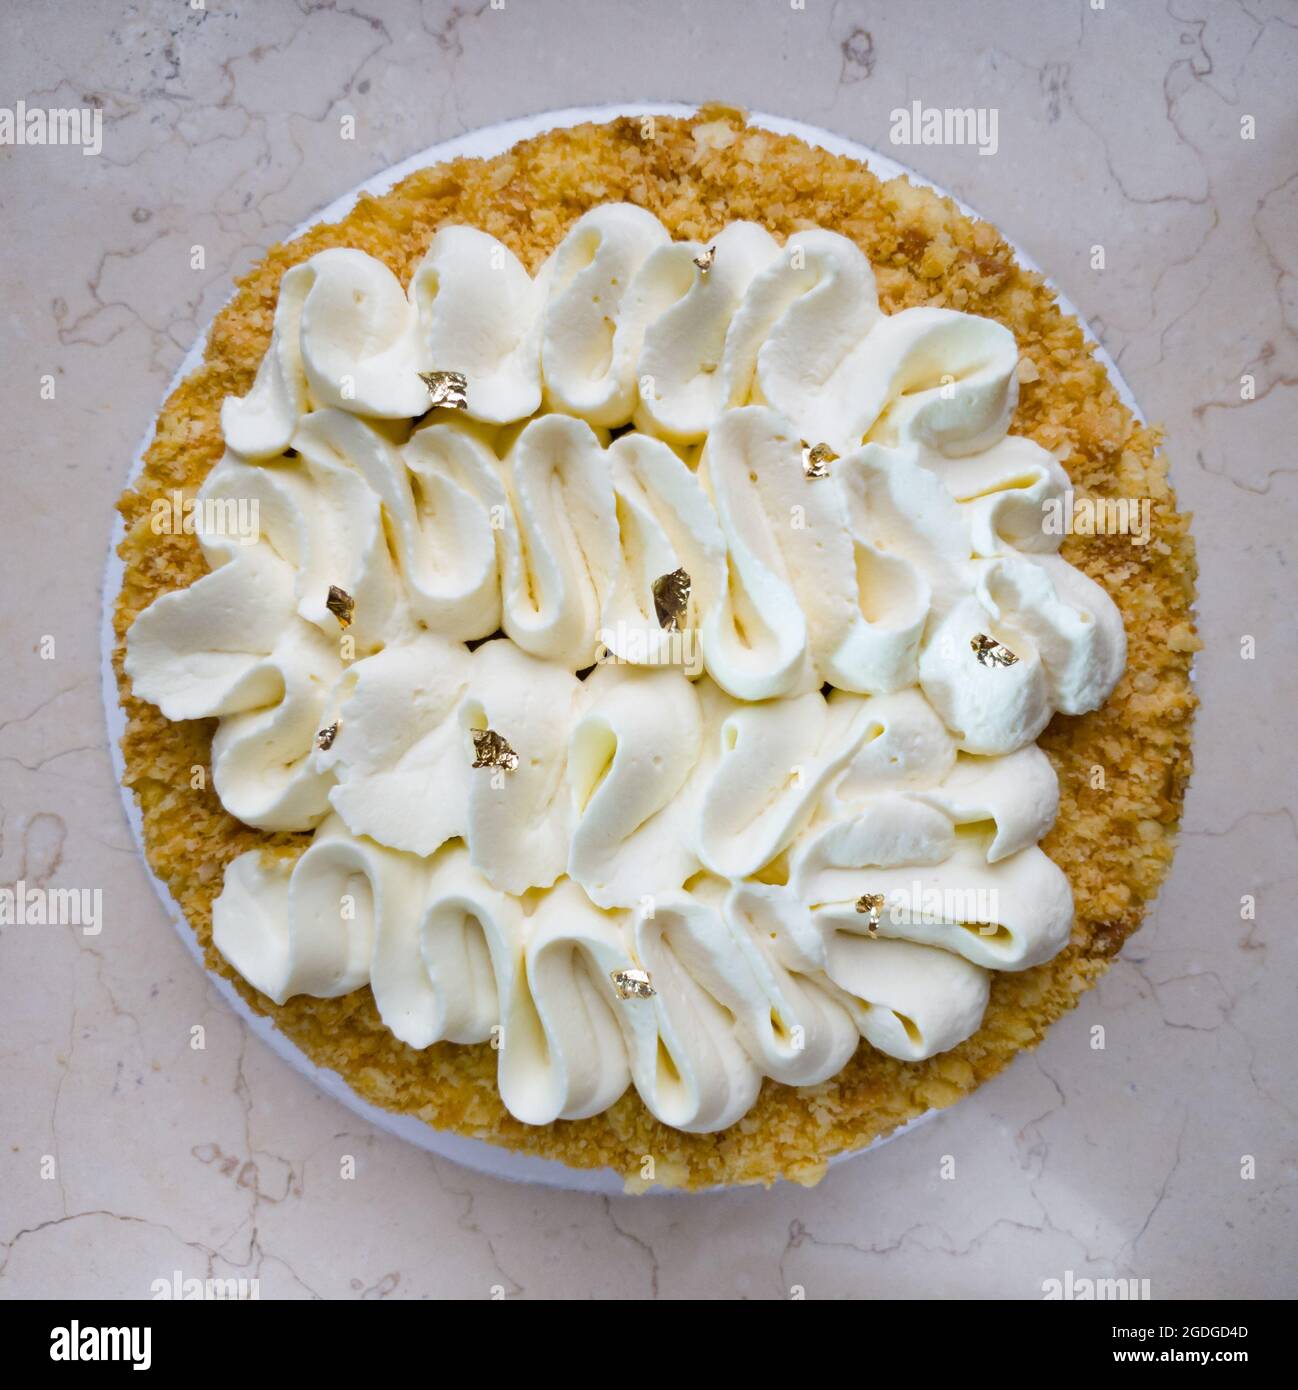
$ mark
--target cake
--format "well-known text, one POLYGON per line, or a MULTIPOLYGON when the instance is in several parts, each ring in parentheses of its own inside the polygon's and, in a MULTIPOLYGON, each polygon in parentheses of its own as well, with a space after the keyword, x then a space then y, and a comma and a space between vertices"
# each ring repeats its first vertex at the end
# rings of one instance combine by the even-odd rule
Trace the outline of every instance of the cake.
POLYGON ((218 971, 304 1051, 370 1101, 445 1129, 585 1167, 612 1166, 631 1188, 817 1180, 830 1160, 968 1092, 1027 1047, 1094 982, 1141 918, 1170 862, 1189 762, 1194 555, 1154 434, 1123 406, 1080 330, 991 228, 931 193, 708 107, 689 120, 625 120, 546 133, 497 158, 433 166, 268 254, 213 323, 203 364, 166 402, 138 484, 123 498, 125 579, 116 607, 128 782, 140 801, 147 854, 218 971), (1144 536, 1046 524, 1077 500, 1149 505, 1144 536))

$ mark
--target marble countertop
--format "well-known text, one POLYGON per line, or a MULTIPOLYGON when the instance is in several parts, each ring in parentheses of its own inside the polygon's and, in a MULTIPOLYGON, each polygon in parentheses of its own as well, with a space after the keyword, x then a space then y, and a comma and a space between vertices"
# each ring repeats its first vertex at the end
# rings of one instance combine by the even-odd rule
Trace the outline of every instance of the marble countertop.
POLYGON ((0 883, 103 888, 103 931, 15 925, 0 929, 0 1297, 146 1297, 158 1278, 256 1278, 261 1297, 793 1297, 1041 1297, 1047 1279, 1148 1278, 1153 1296, 1293 1296, 1298 1280, 1293 894, 1298 893, 1294 582, 1298 489, 1298 157, 1291 77, 1298 64, 1298 7, 1292 0, 918 3, 524 0, 435 3, 141 0, 129 6, 9 0, 0 16, 0 106, 100 108, 103 148, 0 146, 1 299, 7 348, 0 407, 11 431, 0 520, 6 661, 0 693, 0 883), (1196 765, 1178 860, 1155 911, 1098 988, 1032 1053, 956 1109, 805 1190, 789 1186, 700 1197, 608 1198, 515 1185, 473 1173, 370 1128, 250 1037, 190 958, 149 886, 115 788, 100 703, 98 610, 113 502, 176 365, 240 273, 286 231, 353 185, 438 140, 505 118, 566 106, 639 100, 722 100, 810 122, 887 150, 894 107, 996 106, 997 153, 939 145, 889 151, 964 199, 1026 248, 1089 319, 1152 419, 1163 424, 1181 503, 1197 514, 1203 635, 1196 765))

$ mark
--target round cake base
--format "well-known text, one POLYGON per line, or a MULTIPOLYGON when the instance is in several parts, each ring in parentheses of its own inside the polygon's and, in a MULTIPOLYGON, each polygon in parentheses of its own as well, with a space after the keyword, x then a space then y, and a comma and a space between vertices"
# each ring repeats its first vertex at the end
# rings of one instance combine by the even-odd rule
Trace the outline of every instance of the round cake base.
MULTIPOLYGON (((377 1105, 360 1095, 338 1071, 320 1065, 278 1026, 265 1000, 256 1005, 248 987, 216 973, 217 987, 259 1037, 325 1091, 371 1122, 432 1153, 497 1176, 579 1190, 616 1193, 639 1188, 634 1162, 619 1170, 598 1164, 599 1155, 568 1149, 578 1166, 434 1126, 417 1114, 377 1105)), ((290 241, 319 225, 341 220, 365 193, 379 198, 412 173, 461 157, 491 159, 544 132, 629 117, 691 118, 696 108, 675 104, 647 103, 635 106, 570 109, 503 123, 436 145, 365 182, 295 229, 290 241)), ((132 831, 148 863, 151 858, 144 815, 130 784, 131 770, 122 748, 128 729, 115 661, 121 651, 119 600, 128 571, 118 551, 127 533, 119 518, 105 574, 103 628, 103 693, 113 755, 132 831)), ((763 114, 750 114, 746 121, 755 129, 788 136, 866 165, 882 181, 904 173, 913 185, 950 196, 886 156, 823 130, 763 114)), ((898 1113, 892 1129, 862 1146, 778 1163, 768 1171, 754 1170, 751 1163, 720 1166, 724 1181, 770 1181, 783 1175, 801 1182, 816 1181, 828 1164, 858 1156, 901 1134, 936 1112, 911 1105, 909 1115, 898 1113)), ((211 948, 201 941, 167 883, 150 869, 154 886, 186 945, 205 967, 213 964, 211 948)), ((668 1161, 652 1192, 677 1187, 707 1191, 717 1164, 697 1168, 668 1161)), ((1124 406, 1144 424, 1134 399, 1113 362, 1096 344, 1093 350, 1124 406)), ((168 398, 205 360, 210 324, 184 359, 167 393, 168 398)), ((941 1106, 950 1102, 984 1078, 973 1068, 970 1086, 957 1073, 938 1082, 941 1106)), ((1117 921, 1098 949, 1099 956, 1111 955, 1134 925, 1117 921)), ((1061 313, 1077 320, 1090 345, 1096 342, 1070 303, 1044 280, 1061 313)), ((141 444, 128 486, 141 478, 153 435, 152 429, 141 444)), ((1173 828, 1185 782, 1183 778, 1167 791, 1173 828)), ((1020 268, 1041 273, 1020 248, 1006 241, 1020 268)), ((1178 746, 1188 745, 1188 713, 1193 698, 1185 694, 1185 733, 1178 746)), ((1033 1045, 1041 1029, 1026 1027, 1021 1045, 1033 1045)), ((1193 568, 1188 536, 1182 536, 1183 550, 1193 568)), ((1088 944, 1095 958, 1097 936, 1093 929, 1088 944)), ((1188 622, 1190 581, 1182 615, 1188 622)), ((1188 677, 1189 646, 1180 665, 1188 677)), ((977 215, 953 198, 967 218, 977 215)), ((1000 1069, 1002 1059, 987 1074, 1000 1069)))

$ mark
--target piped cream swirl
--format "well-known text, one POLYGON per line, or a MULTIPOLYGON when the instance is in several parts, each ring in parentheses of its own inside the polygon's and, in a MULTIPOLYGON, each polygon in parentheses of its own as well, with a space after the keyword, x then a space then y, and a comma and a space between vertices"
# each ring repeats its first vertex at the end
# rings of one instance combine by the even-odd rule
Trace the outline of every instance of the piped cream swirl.
POLYGON ((764 1078, 811 1086, 837 1073, 860 1041, 912 1061, 957 1045, 980 1025, 991 970, 1027 970, 1062 949, 1073 918, 1068 880, 1038 847, 1059 807, 1054 771, 1033 743, 1055 711, 1080 713, 1103 704, 1126 662, 1122 622, 1105 592, 1061 559, 1040 515, 1069 485, 1054 456, 1007 431, 1017 398, 1017 345, 1003 326, 942 308, 881 312, 871 265, 850 240, 812 228, 779 245, 758 225, 737 222, 704 243, 675 242, 647 211, 615 203, 585 213, 534 277, 502 243, 471 227, 441 228, 405 288, 383 264, 353 249, 326 250, 283 275, 269 350, 248 395, 224 402, 227 453, 202 487, 205 498, 256 499, 261 526, 255 545, 200 534, 211 573, 142 612, 128 635, 126 667, 137 692, 175 719, 214 717, 213 781, 226 809, 252 826, 316 832, 296 862, 252 852, 233 861, 213 914, 216 946, 268 998, 343 994, 369 983, 383 1023, 407 1045, 495 1042, 503 1102, 531 1125, 599 1113, 631 1086, 664 1123, 697 1133, 726 1128, 748 1111, 764 1078), (680 631, 659 621, 654 582, 680 569, 691 581, 680 631), (420 372, 464 372, 467 408, 434 410, 420 372), (475 736, 490 730, 516 754, 512 767, 475 766, 475 736), (647 970, 654 995, 619 999, 611 974, 647 970), (815 443, 835 453, 826 478, 805 476, 802 451, 815 443), (978 661, 976 638, 1001 641, 1018 659, 1007 667, 978 661), (354 601, 346 628, 326 602, 335 585, 354 601))

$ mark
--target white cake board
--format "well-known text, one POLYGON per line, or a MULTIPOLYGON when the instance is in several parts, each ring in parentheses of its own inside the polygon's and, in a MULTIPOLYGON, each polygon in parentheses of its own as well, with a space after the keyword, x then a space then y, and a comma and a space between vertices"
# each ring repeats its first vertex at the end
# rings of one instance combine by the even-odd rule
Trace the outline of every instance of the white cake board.
MULTIPOLYGON (((611 1169, 583 1170, 435 1129, 412 1116, 388 1112, 361 1099, 337 1073, 314 1065, 266 1016, 255 1013, 226 979, 209 973, 209 979, 254 1034, 325 1092, 371 1123, 431 1153, 493 1176, 586 1192, 622 1194, 623 1178, 611 1169)), ((503 122, 435 145, 366 181, 299 225, 283 239, 291 240, 318 223, 341 220, 363 193, 381 195, 416 170, 461 156, 490 158, 539 133, 591 121, 606 122, 622 116, 691 116, 697 108, 681 103, 650 103, 567 109, 503 122)), ((126 728, 111 660, 114 641, 113 612, 125 569, 117 552, 125 531, 120 516, 116 517, 104 576, 101 633, 102 689, 112 761, 134 839, 144 859, 142 817, 134 797, 122 783, 125 773, 121 744, 126 728)), ((914 183, 954 197, 888 156, 820 128, 761 113, 750 114, 751 124, 865 163, 882 180, 904 174, 914 183)), ((1144 421, 1129 387, 1074 306, 1047 278, 1062 311, 1077 318, 1124 403, 1144 421)), ((149 869, 145 869, 183 942, 201 966, 203 953, 169 889, 149 869)), ((200 366, 211 323, 207 324, 183 359, 163 399, 200 366)), ((922 1124, 937 1112, 929 1111, 868 1147, 833 1157, 831 1164, 847 1161, 869 1152, 922 1124)), ((137 480, 155 426, 151 424, 138 448, 127 485, 137 480)), ((1006 237, 1021 265, 1040 272, 1032 258, 1006 237)), ((967 216, 979 216, 959 199, 953 199, 967 216)))

